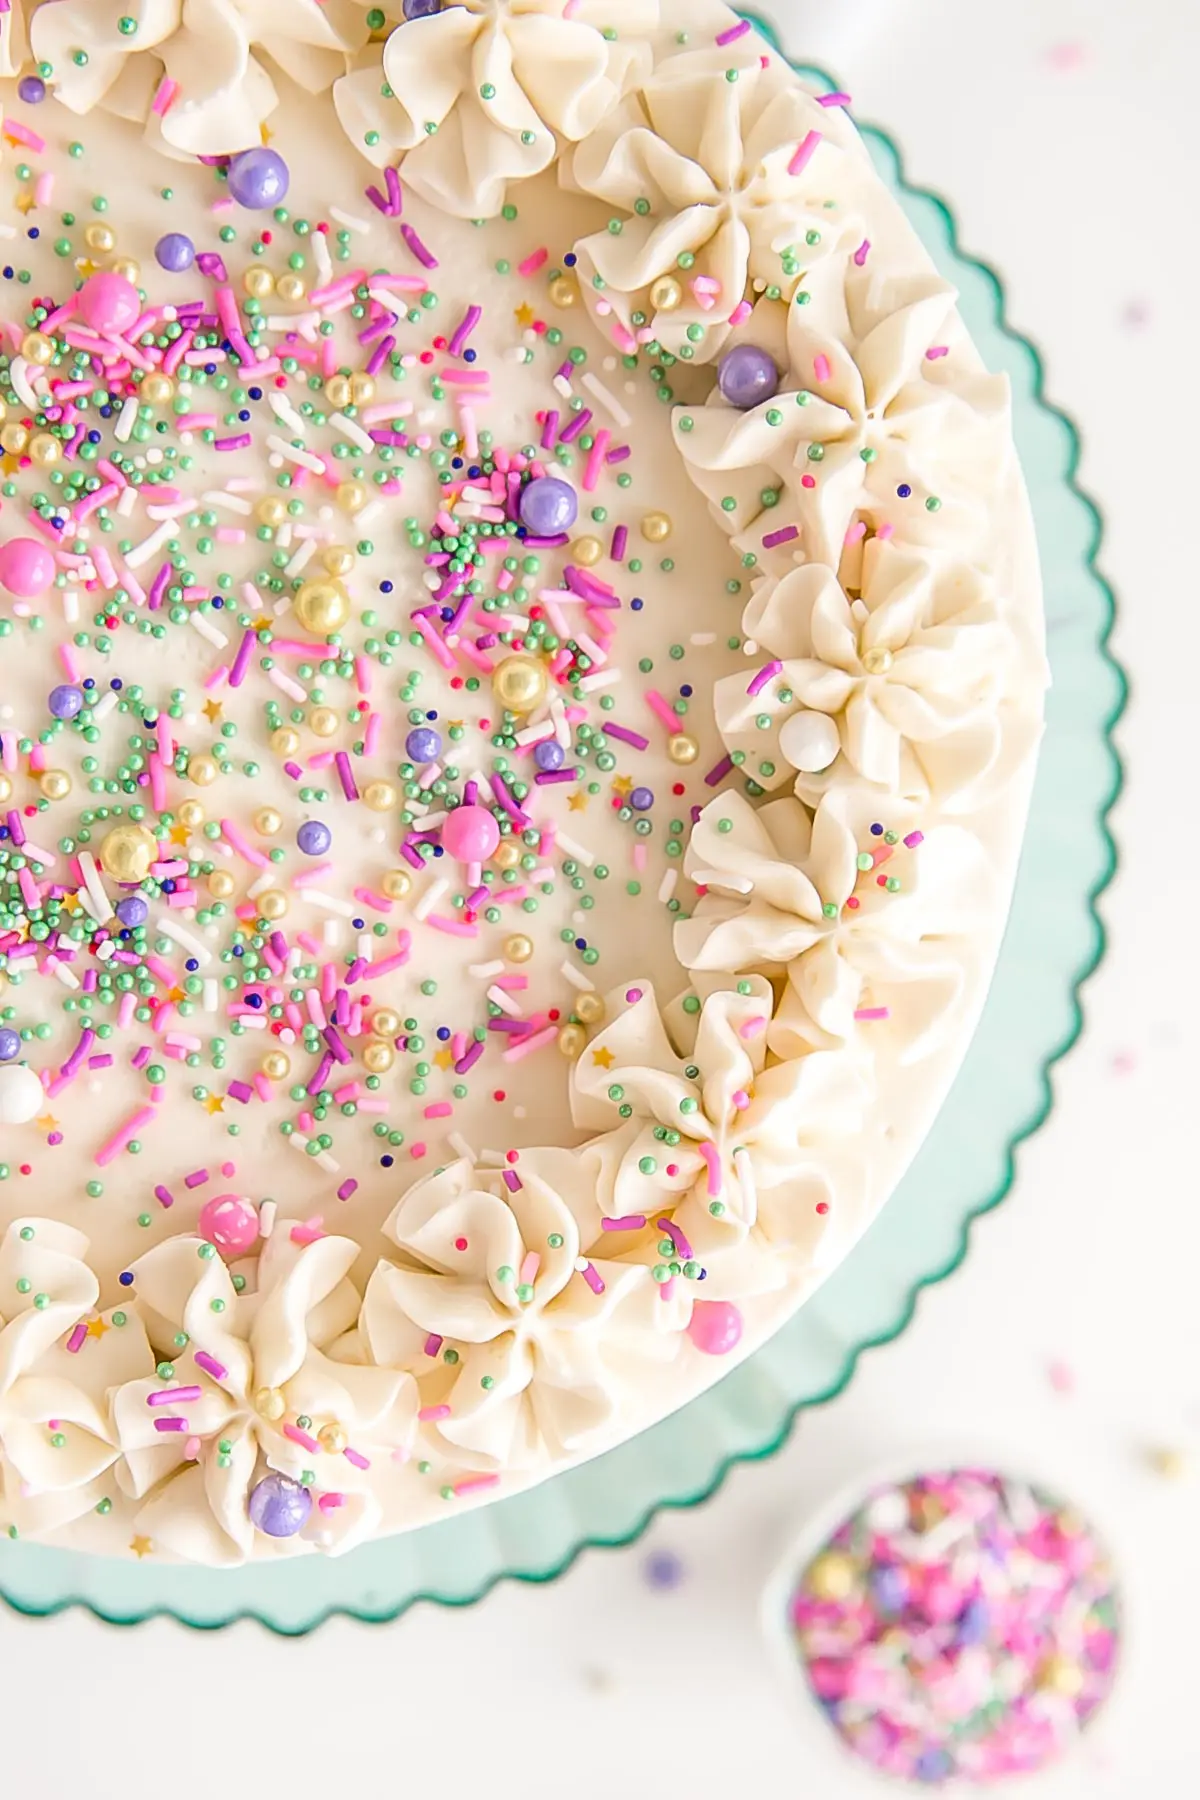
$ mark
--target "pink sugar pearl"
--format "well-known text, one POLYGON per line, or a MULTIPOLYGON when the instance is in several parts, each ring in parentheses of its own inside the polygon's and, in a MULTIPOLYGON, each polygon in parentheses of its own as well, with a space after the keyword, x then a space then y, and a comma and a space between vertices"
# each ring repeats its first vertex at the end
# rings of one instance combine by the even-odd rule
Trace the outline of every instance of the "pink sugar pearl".
POLYGON ((126 278, 112 271, 100 270, 91 275, 84 284, 77 301, 79 312, 85 323, 98 333, 120 336, 136 322, 141 312, 141 304, 137 290, 126 278))
POLYGON ((743 1317, 738 1307, 729 1302, 696 1301, 693 1305, 691 1318, 687 1329, 689 1337, 696 1348, 704 1354, 717 1356, 729 1354, 740 1341, 743 1330, 743 1317))
POLYGON ((45 592, 53 583, 56 567, 53 555, 49 548, 32 538, 17 537, 0 546, 0 584, 10 593, 21 598, 35 598, 45 592))
POLYGON ((251 1202, 237 1195, 229 1193, 211 1198, 201 1210, 198 1223, 199 1233, 225 1255, 245 1253, 256 1243, 259 1233, 259 1223, 257 1211, 251 1202))
POLYGON ((464 863, 480 863, 493 855, 500 841, 500 832, 496 820, 486 808, 478 805, 464 805, 455 809, 447 818, 442 828, 442 843, 448 853, 464 863))

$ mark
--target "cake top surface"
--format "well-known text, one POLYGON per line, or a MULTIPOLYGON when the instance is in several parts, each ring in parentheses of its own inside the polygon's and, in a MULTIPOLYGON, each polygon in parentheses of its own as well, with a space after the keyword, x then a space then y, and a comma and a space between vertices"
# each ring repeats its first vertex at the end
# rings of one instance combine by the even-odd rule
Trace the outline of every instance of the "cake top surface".
POLYGON ((351 0, 164 0, 140 5, 16 4, 0 18, 6 134, 0 524, 0 1429, 8 1529, 109 1552, 221 1563, 351 1545, 511 1491, 652 1423, 765 1338, 853 1244, 921 1139, 972 1030, 1004 923, 1043 688, 1037 574, 1001 383, 982 371, 953 301, 873 171, 837 95, 818 97, 725 8, 621 0, 491 0, 372 9, 351 0))

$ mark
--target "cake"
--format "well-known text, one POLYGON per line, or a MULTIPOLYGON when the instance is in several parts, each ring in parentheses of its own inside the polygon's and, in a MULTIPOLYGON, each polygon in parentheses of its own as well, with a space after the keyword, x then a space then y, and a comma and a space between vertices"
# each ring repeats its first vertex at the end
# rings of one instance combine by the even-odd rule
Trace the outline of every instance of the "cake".
POLYGON ((392 0, 11 0, 0 15, 3 103, 0 493, 0 1524, 10 1535, 107 1555, 213 1565, 347 1548, 502 1498, 635 1434, 693 1397, 770 1336, 854 1245, 926 1134, 971 1039, 1000 942, 1017 862, 1045 691, 1039 574, 1002 379, 983 370, 954 302, 847 120, 848 96, 810 89, 747 23, 711 0, 392 0))

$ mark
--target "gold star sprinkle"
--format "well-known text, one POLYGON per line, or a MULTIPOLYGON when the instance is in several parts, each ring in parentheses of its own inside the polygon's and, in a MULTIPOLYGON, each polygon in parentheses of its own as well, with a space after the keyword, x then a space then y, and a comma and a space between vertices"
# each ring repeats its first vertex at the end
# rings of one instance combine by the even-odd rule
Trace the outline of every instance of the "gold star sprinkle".
POLYGON ((613 778, 612 786, 615 793, 623 798, 627 796, 631 790, 633 785, 632 778, 622 776, 613 778))
POLYGON ((58 1121, 50 1114, 48 1113, 37 1118, 36 1122, 39 1127, 48 1132, 52 1132, 58 1129, 58 1121))
POLYGON ((88 1338, 99 1339, 111 1328, 102 1317, 97 1317, 87 1322, 86 1330, 88 1338))
POLYGON ((32 193, 25 193, 19 195, 15 202, 16 210, 27 216, 36 206, 36 202, 32 193))
POLYGON ((570 810, 574 812, 585 812, 588 804, 588 796, 582 792, 576 792, 569 797, 568 804, 570 810))
POLYGON ((251 622, 251 628, 256 632, 269 629, 275 624, 274 619, 265 615, 254 618, 251 622))
POLYGON ((170 828, 169 836, 171 843, 182 846, 188 844, 190 833, 187 827, 180 825, 175 825, 170 828))
POLYGON ((598 1050, 592 1049, 592 1060, 593 1064, 606 1070, 610 1069, 614 1060, 612 1053, 606 1046, 598 1050))
POLYGON ((452 1065, 454 1060, 454 1053, 448 1048, 443 1048, 434 1053, 433 1061, 439 1068, 446 1069, 452 1065))
POLYGON ((514 310, 514 315, 519 326, 523 329, 528 329, 534 324, 536 315, 533 308, 527 303, 523 303, 514 310))
POLYGON ((61 898, 59 904, 61 910, 71 915, 78 913, 81 909, 81 903, 77 893, 70 893, 61 898))
POLYGON ((152 1541, 148 1536, 135 1535, 130 1542, 129 1549, 135 1553, 139 1560, 152 1553, 153 1548, 152 1541))
POLYGON ((221 718, 223 709, 220 702, 209 699, 204 704, 203 710, 207 719, 213 724, 221 718))
POLYGON ((205 1101, 206 1110, 210 1115, 220 1113, 224 1110, 223 1103, 224 1097, 211 1094, 209 1094, 205 1101))

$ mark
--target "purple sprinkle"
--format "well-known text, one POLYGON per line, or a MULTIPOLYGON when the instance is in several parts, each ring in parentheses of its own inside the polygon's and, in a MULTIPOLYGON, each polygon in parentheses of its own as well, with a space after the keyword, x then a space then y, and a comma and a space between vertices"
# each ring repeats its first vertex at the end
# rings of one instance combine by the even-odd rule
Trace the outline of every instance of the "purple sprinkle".
POLYGON ((251 433, 243 433, 223 438, 214 439, 213 447, 219 452, 228 452, 248 447, 252 444, 253 440, 251 433))
POLYGON ((254 1089, 240 1079, 227 1082, 227 1093, 240 1103, 247 1104, 254 1096, 254 1089))
POLYGON ((540 444, 542 448, 549 450, 553 448, 560 416, 558 409, 553 409, 546 412, 540 444))
POLYGON ((623 561, 627 545, 628 535, 628 528, 622 523, 615 528, 613 535, 610 553, 612 560, 619 562, 623 561))
POLYGON ((575 414, 560 435, 560 441, 564 443, 572 442, 581 435, 593 418, 593 414, 591 410, 585 407, 579 413, 575 414))
MULTIPOLYGON (((774 660, 759 669, 748 684, 747 690, 748 696, 755 697, 765 688, 774 677, 782 672, 783 666, 782 661, 774 660)), ((606 731, 611 731, 611 727, 605 726, 606 731)))
POLYGON ((713 788, 730 773, 734 766, 731 757, 727 754, 709 771, 704 778, 706 785, 713 788))
POLYGON ((359 1184, 355 1178, 349 1178, 336 1189, 337 1198, 342 1201, 348 1201, 356 1190, 359 1184))
POLYGON ((344 1065, 352 1061, 352 1055, 337 1029, 333 1025, 329 1025, 323 1030, 322 1035, 332 1054, 339 1064, 344 1065))
POLYGON ((385 182, 388 193, 391 215, 397 217, 403 212, 403 198, 398 169, 388 164, 384 170, 385 182))
POLYGON ((109 1052, 88 1057, 88 1069, 103 1069, 113 1066, 114 1058, 109 1052))
POLYGON ((769 549, 793 540, 800 535, 798 526, 792 524, 766 534, 762 540, 763 547, 769 549))
POLYGON ((187 1428, 187 1422, 185 1418, 177 1415, 157 1417, 154 1422, 156 1430, 163 1433, 174 1432, 184 1432, 187 1428))
MULTIPOLYGON (((573 768, 565 769, 539 771, 534 777, 535 784, 542 785, 555 784, 577 780, 577 771, 573 768)), ((611 728, 606 724, 604 728, 606 732, 610 732, 611 728)))
POLYGON ((164 1208, 170 1208, 174 1203, 174 1197, 166 1187, 159 1183, 154 1189, 154 1194, 164 1208))
POLYGON ((485 1046, 483 1041, 476 1039, 468 1047, 463 1056, 458 1059, 454 1065, 456 1074, 464 1074, 470 1070, 483 1054, 485 1046))
POLYGON ((733 42, 751 30, 751 23, 747 20, 743 19, 716 36, 715 41, 717 46, 723 47, 733 42))
POLYGON ((225 1366, 203 1350, 194 1351, 194 1360, 199 1367, 211 1376, 214 1380, 223 1381, 227 1376, 228 1372, 225 1366))
POLYGON ((210 1178, 209 1172, 205 1167, 187 1174, 184 1179, 184 1186, 190 1190, 207 1183, 210 1178))
POLYGON ((257 641, 257 633, 249 627, 244 633, 229 672, 228 685, 235 688, 241 685, 244 679, 254 647, 257 641))
POLYGON ((345 750, 340 750, 335 753, 334 759, 343 792, 347 800, 354 801, 359 798, 359 791, 355 782, 348 754, 345 750))
POLYGON ((603 728, 605 734, 642 751, 648 748, 649 739, 636 732, 622 726, 605 721, 603 728))
POLYGON ((326 1053, 322 1057, 308 1084, 306 1090, 310 1096, 314 1096, 321 1091, 328 1076, 334 1065, 334 1060, 332 1054, 326 1053))
POLYGON ((601 1223, 602 1229, 608 1231, 619 1231, 634 1230, 644 1228, 646 1224, 646 1215, 626 1215, 618 1218, 602 1218, 601 1223))
POLYGON ((511 1192, 521 1191, 523 1185, 515 1170, 506 1167, 502 1172, 504 1182, 511 1192))
POLYGON ((469 337, 482 317, 482 310, 477 304, 472 304, 468 308, 464 318, 457 327, 449 341, 448 348, 449 355, 456 357, 460 355, 466 344, 469 337))
POLYGON ((394 335, 389 332, 376 347, 367 363, 367 373, 373 376, 377 375, 387 361, 395 346, 396 340, 394 335))
POLYGON ((227 270, 222 258, 219 254, 212 252, 199 252, 196 258, 196 264, 202 274, 211 279, 223 284, 228 282, 229 278, 227 270))
POLYGON ((411 225, 405 223, 400 226, 401 236, 412 253, 425 268, 433 269, 439 266, 437 258, 430 252, 411 225))
POLYGON ((131 1066, 136 1070, 140 1071, 149 1062, 152 1052, 150 1046, 144 1045, 136 1050, 131 1059, 131 1066))

